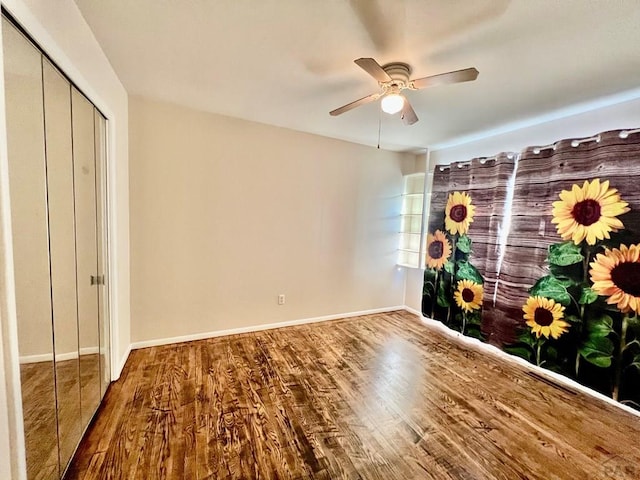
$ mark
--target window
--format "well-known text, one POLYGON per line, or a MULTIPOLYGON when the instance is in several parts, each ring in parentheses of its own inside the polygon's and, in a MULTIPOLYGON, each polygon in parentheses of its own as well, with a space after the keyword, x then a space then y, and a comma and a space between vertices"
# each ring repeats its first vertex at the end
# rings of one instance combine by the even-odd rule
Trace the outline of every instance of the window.
POLYGON ((421 259, 423 255, 423 217, 425 174, 423 172, 404 176, 404 189, 402 197, 402 203, 398 255, 398 265, 413 268, 419 268, 422 266, 421 259))

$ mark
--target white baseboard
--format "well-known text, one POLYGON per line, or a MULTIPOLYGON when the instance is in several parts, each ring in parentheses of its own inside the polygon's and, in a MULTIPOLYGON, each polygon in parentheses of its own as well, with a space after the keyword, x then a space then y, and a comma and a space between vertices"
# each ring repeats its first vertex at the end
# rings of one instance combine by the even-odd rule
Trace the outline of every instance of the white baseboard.
POLYGON ((80 355, 84 355, 97 354, 99 353, 99 347, 82 347, 84 348, 80 348, 80 355))
MULTIPOLYGON (((26 364, 46 362, 51 362, 53 359, 53 353, 48 353, 46 354, 41 354, 21 356, 19 358, 19 362, 22 366, 22 364, 26 364)), ((65 354, 60 354, 59 357, 61 357, 65 354)))
POLYGON ((437 330, 457 342, 489 354, 500 357, 500 359, 517 364, 524 367, 561 385, 587 394, 626 411, 640 417, 640 411, 636 410, 609 397, 587 387, 570 378, 538 366, 531 363, 520 357, 510 354, 495 346, 462 334, 453 330, 446 326, 441 322, 424 316, 419 312, 409 307, 405 307, 406 310, 419 316, 422 322, 426 325, 437 330))
MULTIPOLYGON (((41 354, 22 356, 19 357, 19 363, 22 364, 38 363, 43 362, 51 362, 53 359, 53 353, 47 353, 45 354, 41 354)), ((55 355, 55 359, 59 362, 76 359, 78 358, 78 354, 77 350, 72 352, 60 353, 55 355)), ((80 355, 87 355, 99 353, 99 347, 85 347, 80 349, 80 355)))
POLYGON ((422 318, 422 312, 411 307, 405 305, 404 308, 404 310, 408 311, 408 312, 418 316, 422 318))
POLYGON ((111 373, 111 381, 115 381, 119 379, 126 363, 128 359, 132 349, 132 347, 130 344, 125 352, 125 353, 120 360, 119 364, 116 366, 117 370, 111 373))
POLYGON ((131 344, 131 350, 144 348, 211 338, 223 336, 254 332, 285 327, 299 325, 321 322, 339 319, 379 313, 383 313, 400 310, 404 310, 405 306, 394 306, 381 308, 322 316, 274 323, 207 332, 174 337, 157 339, 135 342, 131 344))

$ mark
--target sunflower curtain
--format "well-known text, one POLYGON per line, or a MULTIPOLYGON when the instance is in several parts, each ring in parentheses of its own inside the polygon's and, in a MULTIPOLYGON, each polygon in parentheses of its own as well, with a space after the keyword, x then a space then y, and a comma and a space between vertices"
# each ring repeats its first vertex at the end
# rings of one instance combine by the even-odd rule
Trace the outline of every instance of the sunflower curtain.
POLYGON ((506 349, 532 362, 570 377, 596 390, 628 403, 640 403, 640 329, 637 314, 640 309, 640 146, 640 134, 627 135, 622 131, 611 131, 586 139, 563 140, 551 146, 527 148, 521 155, 514 187, 511 226, 505 249, 505 259, 498 292, 498 307, 503 313, 499 337, 506 349))
POLYGON ((500 240, 504 231, 504 213, 509 182, 514 172, 515 153, 502 153, 490 159, 480 158, 473 159, 469 162, 457 162, 448 167, 435 166, 428 228, 425 276, 422 307, 424 315, 442 321, 450 327, 476 338, 483 338, 483 332, 493 319, 493 296, 501 262, 500 240))
POLYGON ((477 158, 466 164, 454 164, 447 170, 435 169, 429 226, 422 313, 443 322, 452 328, 496 345, 537 365, 558 372, 624 403, 640 408, 640 189, 640 130, 618 130, 603 133, 591 138, 562 140, 553 145, 527 148, 512 161, 506 154, 483 164, 477 158))

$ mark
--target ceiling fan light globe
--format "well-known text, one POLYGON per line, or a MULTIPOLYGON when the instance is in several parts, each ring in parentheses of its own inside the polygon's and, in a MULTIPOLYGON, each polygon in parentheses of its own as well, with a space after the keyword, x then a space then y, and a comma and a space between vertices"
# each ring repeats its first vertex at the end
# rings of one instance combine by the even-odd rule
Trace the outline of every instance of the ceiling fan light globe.
POLYGON ((404 99, 401 95, 393 93, 395 94, 388 94, 383 97, 381 101, 381 107, 384 112, 389 114, 393 114, 397 113, 403 109, 404 103, 404 99))

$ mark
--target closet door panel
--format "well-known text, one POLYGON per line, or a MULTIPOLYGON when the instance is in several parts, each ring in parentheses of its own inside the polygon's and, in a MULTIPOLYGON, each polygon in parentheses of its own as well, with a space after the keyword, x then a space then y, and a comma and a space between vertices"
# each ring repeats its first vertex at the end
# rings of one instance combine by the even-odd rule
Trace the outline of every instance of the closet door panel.
POLYGON ((98 288, 99 314, 100 349, 101 391, 101 398, 105 393, 111 381, 110 354, 110 347, 109 296, 109 280, 106 275, 108 268, 107 247, 106 242, 107 236, 107 194, 106 171, 106 119, 94 107, 95 144, 96 176, 96 192, 97 202, 96 206, 97 220, 97 232, 98 272, 102 280, 98 288))
POLYGON ((2 19, 5 78, 5 95, 7 128, 11 211, 18 332, 27 469, 28 479, 53 479, 59 477, 59 465, 56 426, 55 382, 48 227, 41 54, 10 23, 2 19))
POLYGON ((99 302, 96 281, 98 277, 98 268, 96 216, 96 180, 94 134, 94 107, 79 91, 72 87, 73 170, 76 213, 76 248, 77 270, 78 318, 80 353, 80 367, 82 423, 86 427, 100 403, 100 372, 99 347, 100 343, 99 326, 99 302))
POLYGON ((43 64, 45 128, 49 215, 51 271, 54 335, 56 358, 55 366, 58 430, 61 471, 66 467, 81 437, 78 328, 77 316, 76 275, 75 227, 71 117, 71 85, 46 59, 43 64))

